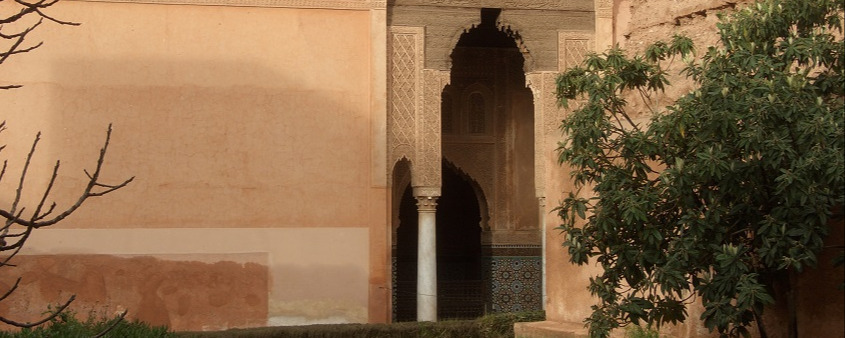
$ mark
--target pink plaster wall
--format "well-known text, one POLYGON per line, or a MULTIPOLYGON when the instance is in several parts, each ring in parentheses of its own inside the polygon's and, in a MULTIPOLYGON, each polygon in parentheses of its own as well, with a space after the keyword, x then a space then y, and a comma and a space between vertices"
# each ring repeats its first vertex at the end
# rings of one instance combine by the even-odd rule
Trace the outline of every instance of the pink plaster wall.
MULTIPOLYGON (((67 233, 41 229, 28 254, 43 255, 107 254, 157 255, 178 252, 226 255, 247 252, 269 255, 260 311, 246 325, 303 322, 361 322, 385 319, 389 299, 383 296, 387 280, 386 258, 386 182, 378 181, 385 173, 372 173, 385 142, 373 139, 374 104, 384 93, 374 93, 374 82, 382 81, 371 68, 378 49, 372 45, 373 17, 369 10, 347 10, 169 5, 72 1, 62 1, 49 11, 52 16, 82 23, 78 28, 45 23, 31 38, 46 41, 37 51, 11 59, 0 68, 1 82, 25 85, 21 89, 0 92, 0 105, 9 129, 0 135, 0 144, 8 144, 3 157, 10 159, 10 172, 18 172, 35 133, 44 132, 27 184, 26 203, 34 205, 56 159, 63 161, 54 195, 61 208, 74 200, 85 179, 83 168, 92 169, 109 123, 115 126, 103 176, 106 183, 137 177, 128 187, 102 198, 89 200, 84 207, 58 225, 57 229, 97 235, 74 243, 63 242, 67 233), (109 250, 100 250, 104 239, 109 250)), ((141 289, 130 288, 106 299, 111 306, 141 295, 141 289)), ((9 203, 13 180, 0 181, 0 203, 9 203)), ((208 318, 189 323, 170 321, 176 329, 198 329, 208 318)), ((151 264, 150 273, 166 270, 168 264, 151 264)), ((188 316, 205 309, 191 305, 188 316)), ((172 283, 188 288, 195 287, 183 280, 172 283)), ((108 292, 121 291, 121 286, 107 287, 108 292)), ((212 291, 196 290, 204 298, 212 291)), ((237 268, 224 273, 238 274, 237 268)))
POLYGON ((84 177, 81 168, 92 166, 108 122, 114 123, 115 130, 104 177, 114 179, 137 176, 131 187, 82 209, 61 226, 68 227, 272 227, 369 226, 368 208, 371 190, 370 95, 370 17, 368 11, 193 6, 64 2, 50 13, 55 16, 84 23, 78 27, 62 27, 46 24, 37 37, 47 42, 38 52, 16 58, 3 66, 4 82, 24 84, 25 88, 0 94, 10 129, 4 140, 10 145, 7 155, 23 152, 28 144, 9 140, 28 140, 39 130, 44 131, 37 170, 31 175, 35 185, 44 182, 49 161, 60 157, 64 162, 57 199, 67 202, 84 177))

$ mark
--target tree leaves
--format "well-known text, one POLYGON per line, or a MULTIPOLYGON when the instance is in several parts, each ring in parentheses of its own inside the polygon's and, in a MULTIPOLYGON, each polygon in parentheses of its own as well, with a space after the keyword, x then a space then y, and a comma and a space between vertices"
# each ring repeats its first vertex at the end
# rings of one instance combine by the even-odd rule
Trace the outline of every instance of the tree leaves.
POLYGON ((559 161, 568 165, 576 188, 558 209, 566 236, 564 244, 573 263, 598 262, 604 271, 590 280, 590 292, 600 299, 588 321, 592 335, 601 337, 625 323, 642 321, 657 325, 686 320, 685 305, 691 295, 698 295, 706 309, 701 318, 707 327, 729 337, 749 334, 746 328, 772 299, 766 285, 777 272, 816 264, 833 208, 845 202, 845 110, 842 105, 845 85, 841 14, 845 7, 840 1, 763 0, 722 20, 718 25, 723 47, 709 49, 695 62, 693 45, 690 39, 676 35, 670 44, 659 42, 647 48, 643 56, 629 57, 619 48, 588 56, 582 66, 570 69, 557 79, 557 95, 564 107, 572 99, 582 100, 582 104, 561 123, 566 138, 559 145, 559 161), (649 125, 638 123, 626 109, 630 92, 645 97, 670 85, 662 65, 679 56, 687 63, 682 73, 694 81, 698 87, 662 111, 654 111, 649 125))

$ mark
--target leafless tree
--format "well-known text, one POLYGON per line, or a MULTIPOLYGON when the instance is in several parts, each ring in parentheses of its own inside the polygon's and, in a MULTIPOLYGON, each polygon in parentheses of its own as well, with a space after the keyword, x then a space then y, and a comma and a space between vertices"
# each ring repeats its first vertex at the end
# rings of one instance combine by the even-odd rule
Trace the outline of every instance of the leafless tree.
MULTIPOLYGON (((0 6, 4 2, 14 2, 3 7, 11 8, 6 12, 0 14, 0 36, 3 40, 3 46, 0 50, 0 66, 10 57, 17 54, 27 53, 41 46, 42 42, 31 44, 26 40, 29 35, 46 20, 63 25, 80 25, 77 23, 60 20, 48 15, 45 11, 60 0, 42 0, 31 2, 23 0, 0 0, 0 6)), ((0 89, 9 89, 21 87, 20 85, 1 85, 0 89)))
MULTIPOLYGON (((24 184, 39 142, 41 138, 40 133, 36 136, 28 153, 19 177, 11 204, 8 208, 0 208, 0 215, 4 220, 3 226, 0 230, 0 268, 10 266, 10 260, 20 252, 29 237, 35 229, 52 226, 56 224, 77 210, 88 198, 102 196, 124 187, 134 180, 134 176, 118 184, 112 185, 100 182, 100 177, 110 140, 112 129, 110 124, 95 167, 92 172, 85 170, 88 180, 85 188, 73 204, 59 211, 55 202, 48 203, 49 195, 56 181, 61 162, 57 161, 53 168, 51 176, 46 187, 40 194, 39 201, 32 211, 28 212, 25 207, 21 206, 21 201, 25 188, 24 184)), ((30 327, 39 325, 49 320, 62 311, 75 299, 72 295, 67 301, 56 309, 53 314, 42 320, 30 323, 19 322, 0 316, 0 321, 12 325, 22 327, 30 327)), ((14 292, 20 283, 20 276, 11 288, 0 297, 1 302, 14 292)), ((4 160, 0 172, 0 182, 7 177, 8 160, 4 160)), ((6 125, 4 121, 0 125, 0 133, 5 130, 6 125)), ((1 153, 5 146, 0 146, 1 153)))
MULTIPOLYGON (((40 131, 34 139, 18 177, 7 177, 8 160, 3 160, 0 170, 0 184, 5 179, 17 180, 10 205, 0 207, 0 219, 3 223, 0 229, 0 268, 15 266, 10 261, 19 253, 34 230, 55 225, 80 208, 88 198, 102 196, 126 186, 135 178, 132 177, 114 185, 102 183, 100 178, 113 127, 109 126, 94 171, 84 171, 88 179, 86 186, 72 205, 59 208, 55 202, 50 201, 50 194, 56 182, 61 162, 57 160, 46 188, 38 193, 38 203, 30 209, 23 205, 23 195, 32 191, 26 191, 25 182, 41 136, 40 131)), ((0 13, 0 44, 0 66, 12 56, 30 52, 41 46, 41 42, 33 44, 26 40, 29 35, 46 20, 62 25, 79 25, 76 23, 57 19, 44 12, 60 0, 42 0, 29 2, 24 0, 0 0, 0 9, 7 11, 0 13)), ((0 322, 24 328, 37 326, 53 319, 68 307, 76 297, 72 296, 42 319, 32 322, 19 322, 0 315, 0 322)), ((0 295, 0 303, 15 292, 21 281, 20 276, 10 289, 0 295)), ((22 87, 13 83, 12 85, 0 85, 0 89, 5 90, 22 87)), ((7 128, 4 120, 0 125, 0 135, 7 128)), ((119 316, 120 320, 126 315, 125 311, 119 316)), ((6 146, 2 145, 0 149, 1 154, 6 146)))

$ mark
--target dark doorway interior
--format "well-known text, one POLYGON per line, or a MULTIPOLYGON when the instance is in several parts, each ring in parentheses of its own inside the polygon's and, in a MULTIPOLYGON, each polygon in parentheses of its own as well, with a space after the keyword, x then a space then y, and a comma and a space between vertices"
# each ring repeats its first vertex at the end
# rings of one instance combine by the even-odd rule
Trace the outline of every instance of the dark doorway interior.
POLYGON ((477 198, 470 182, 452 166, 444 162, 442 173, 442 196, 438 202, 437 215, 438 295, 438 316, 443 319, 471 319, 479 317, 484 314, 484 298, 485 292, 482 281, 480 212, 477 198))
MULTIPOLYGON (((486 292, 482 281, 480 211, 474 190, 468 178, 444 161, 442 173, 442 196, 438 199, 437 216, 438 314, 439 319, 467 319, 480 317, 484 312, 484 296, 486 292)), ((400 224, 397 230, 396 263, 396 301, 394 305, 395 321, 416 321, 416 284, 418 220, 416 203, 409 185, 405 190, 400 203, 400 224)))
POLYGON ((416 205, 411 186, 409 185, 405 188, 400 202, 399 223, 396 234, 396 244, 394 256, 396 260, 395 272, 396 278, 394 285, 394 321, 416 321, 416 291, 417 261, 418 217, 416 205))

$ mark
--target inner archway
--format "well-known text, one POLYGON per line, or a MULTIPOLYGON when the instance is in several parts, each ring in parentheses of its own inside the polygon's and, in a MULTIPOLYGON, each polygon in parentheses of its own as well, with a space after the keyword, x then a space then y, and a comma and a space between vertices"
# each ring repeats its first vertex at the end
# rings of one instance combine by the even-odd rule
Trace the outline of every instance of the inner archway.
POLYGON ((477 196, 471 184, 470 178, 458 172, 457 168, 443 160, 442 175, 442 195, 439 200, 436 214, 437 234, 438 316, 442 319, 473 319, 484 315, 484 301, 486 293, 482 278, 480 210, 477 196))
MULTIPOLYGON (((471 178, 461 173, 452 165, 443 160, 442 173, 442 195, 438 200, 436 216, 438 295, 438 318, 443 319, 470 319, 480 317, 485 312, 485 284, 482 279, 481 236, 480 222, 482 218, 476 191, 471 178)), ((410 184, 406 184, 399 205, 399 225, 396 231, 396 245, 394 249, 395 269, 394 294, 394 321, 416 321, 416 300, 417 286, 416 282, 418 225, 416 204, 410 184)))

